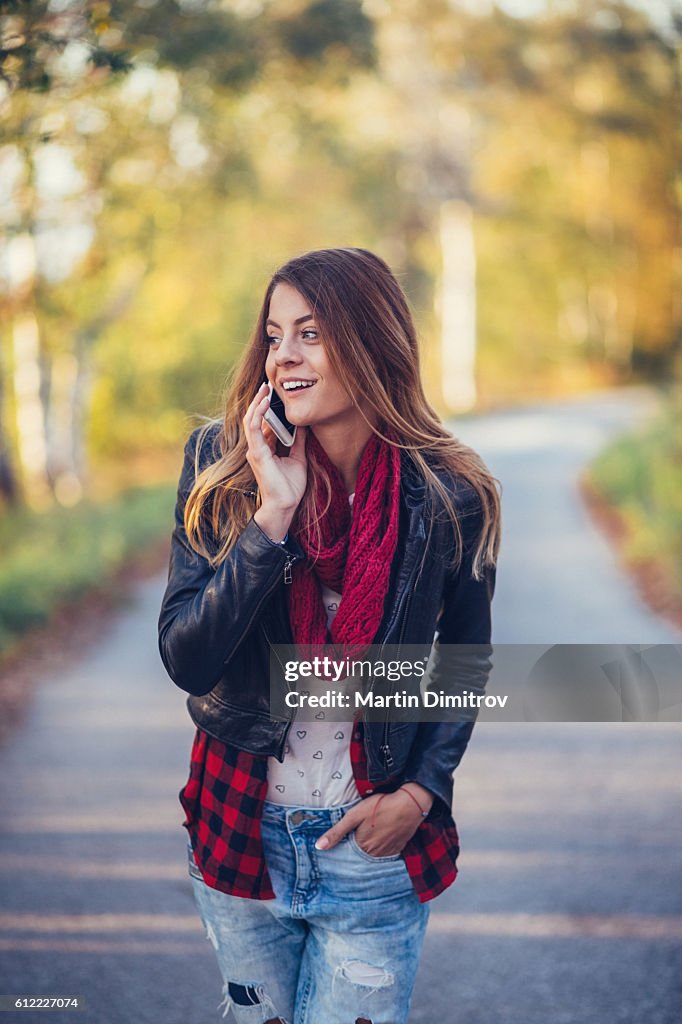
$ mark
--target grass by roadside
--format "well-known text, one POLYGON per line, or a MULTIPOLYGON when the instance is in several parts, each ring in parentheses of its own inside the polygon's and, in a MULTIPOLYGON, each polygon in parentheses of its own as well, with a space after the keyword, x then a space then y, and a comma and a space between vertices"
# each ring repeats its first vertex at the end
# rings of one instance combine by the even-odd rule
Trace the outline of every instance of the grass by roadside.
POLYGON ((167 564, 175 494, 175 485, 168 483, 129 490, 106 502, 83 504, 70 511, 56 507, 43 514, 18 513, 0 518, 0 743, 6 742, 31 707, 31 694, 38 681, 69 666, 98 641, 110 621, 112 611, 126 604, 135 582, 162 570, 167 564))
POLYGON ((581 483, 585 497, 596 518, 615 541, 625 564, 634 575, 645 598, 657 611, 682 625, 682 392, 678 391, 666 397, 659 415, 640 430, 622 437, 602 451, 584 474, 581 483))
POLYGON ((125 567, 129 562, 159 550, 170 536, 175 495, 173 483, 133 489, 106 503, 84 502, 71 510, 55 506, 40 514, 19 510, 0 517, 0 665, 20 646, 36 627, 46 627, 58 610, 104 595, 112 602, 122 599, 125 589, 125 567))

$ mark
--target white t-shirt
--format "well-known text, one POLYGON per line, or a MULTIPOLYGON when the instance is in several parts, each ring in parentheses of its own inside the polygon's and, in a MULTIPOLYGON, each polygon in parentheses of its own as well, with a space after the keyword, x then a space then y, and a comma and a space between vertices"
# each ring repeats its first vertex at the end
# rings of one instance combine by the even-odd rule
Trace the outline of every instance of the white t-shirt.
MULTIPOLYGON (((357 799, 360 795, 355 784, 350 757, 350 743, 353 721, 327 721, 327 711, 320 710, 312 721, 294 721, 289 733, 282 764, 274 757, 268 757, 268 801, 286 806, 325 807, 339 806, 357 799)), ((330 628, 339 606, 341 595, 323 585, 322 597, 330 628)), ((352 508, 354 493, 348 498, 352 508)))

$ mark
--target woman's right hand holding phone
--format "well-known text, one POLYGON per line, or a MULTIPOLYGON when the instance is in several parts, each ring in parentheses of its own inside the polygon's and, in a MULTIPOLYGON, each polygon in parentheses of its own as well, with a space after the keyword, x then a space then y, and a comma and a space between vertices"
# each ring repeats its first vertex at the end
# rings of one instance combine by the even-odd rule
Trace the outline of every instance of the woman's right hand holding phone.
POLYGON ((289 450, 288 458, 281 458, 276 453, 276 435, 262 418, 269 407, 268 384, 263 383, 249 406, 243 421, 247 445, 246 458, 254 474, 261 497, 261 505, 253 517, 260 527, 276 544, 283 540, 304 493, 307 479, 307 464, 305 454, 305 428, 298 426, 293 446, 289 450))

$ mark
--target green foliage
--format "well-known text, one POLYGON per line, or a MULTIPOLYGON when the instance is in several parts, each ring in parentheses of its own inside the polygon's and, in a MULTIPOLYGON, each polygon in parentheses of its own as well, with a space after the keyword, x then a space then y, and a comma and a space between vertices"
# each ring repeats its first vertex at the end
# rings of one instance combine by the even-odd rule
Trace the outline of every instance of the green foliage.
POLYGON ((373 24, 356 0, 315 0, 294 17, 282 19, 279 25, 280 34, 287 48, 293 57, 305 61, 321 62, 335 55, 350 67, 354 65, 370 67, 375 63, 376 56, 373 43, 373 24))
POLYGON ((677 597, 682 599, 682 395, 676 394, 668 399, 661 414, 637 432, 620 438, 601 453, 590 467, 589 478, 591 484, 621 515, 627 529, 625 556, 634 562, 654 563, 661 567, 677 597))
POLYGON ((432 402, 440 401, 438 317, 434 303, 441 271, 440 210, 449 199, 462 199, 474 209, 477 256, 478 388, 486 404, 569 391, 587 385, 682 375, 681 318, 673 297, 680 273, 678 235, 680 82, 676 36, 655 30, 644 13, 616 0, 550 5, 544 17, 515 19, 493 5, 461 6, 442 0, 388 4, 345 0, 268 0, 230 4, 217 0, 75 0, 70 4, 13 0, 0 6, 5 45, 0 64, 12 89, 0 101, 4 145, 0 149, 0 172, 7 170, 7 238, 42 239, 54 227, 78 225, 92 234, 83 258, 66 259, 59 245, 18 288, 0 282, 0 307, 8 326, 0 334, 0 451, 22 464, 19 424, 29 422, 14 386, 13 322, 35 315, 39 328, 39 358, 18 376, 40 375, 45 403, 45 423, 70 423, 73 443, 60 448, 87 452, 90 473, 180 444, 189 412, 218 413, 227 373, 246 345, 271 270, 296 252, 327 245, 364 245, 385 255, 405 285, 423 331, 432 402), (72 190, 42 198, 39 186, 54 159, 66 157, 72 166, 72 190), (61 59, 72 43, 90 58, 74 70, 61 59), (78 365, 78 398, 67 396, 69 359, 78 365), (62 399, 50 376, 63 374, 62 399))
POLYGON ((98 504, 85 502, 70 510, 55 506, 41 513, 16 512, 0 518, 0 630, 0 653, 8 648, 29 628, 47 623, 55 607, 81 598, 88 592, 111 589, 111 576, 131 557, 144 552, 171 532, 174 488, 170 485, 136 489, 121 495, 113 502, 98 504))
POLYGON ((190 70, 199 66, 216 86, 231 89, 245 89, 258 73, 262 58, 259 54, 259 40, 252 23, 247 23, 224 8, 218 10, 188 11, 184 17, 177 15, 179 23, 175 32, 160 31, 160 26, 153 34, 160 61, 180 71, 190 70))
POLYGON ((129 55, 117 45, 109 46, 102 42, 101 36, 109 27, 107 20, 110 5, 100 0, 74 0, 70 3, 54 4, 47 0, 4 0, 0 6, 2 41, 0 48, 0 78, 10 89, 41 93, 45 93, 58 84, 63 75, 59 65, 59 59, 70 44, 78 44, 88 50, 88 62, 92 68, 108 70, 112 72, 126 72, 131 66, 129 55))

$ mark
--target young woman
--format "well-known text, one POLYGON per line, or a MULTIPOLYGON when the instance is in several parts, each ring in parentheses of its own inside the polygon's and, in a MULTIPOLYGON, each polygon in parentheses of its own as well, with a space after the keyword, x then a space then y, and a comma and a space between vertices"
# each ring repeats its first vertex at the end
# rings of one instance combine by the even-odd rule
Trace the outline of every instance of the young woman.
POLYGON ((168 582, 159 619, 159 647, 173 682, 189 693, 188 710, 197 727, 188 782, 180 793, 189 841, 189 871, 201 917, 224 979, 224 1016, 231 1009, 238 1024, 281 1021, 293 1024, 401 1024, 406 1021, 431 899, 455 881, 458 837, 451 813, 453 774, 470 738, 473 721, 371 721, 363 712, 340 721, 269 717, 270 646, 280 644, 433 644, 430 686, 447 682, 447 645, 473 645, 466 685, 484 687, 490 666, 486 652, 501 522, 497 484, 477 454, 448 433, 425 398, 420 377, 417 337, 405 296, 387 264, 365 249, 318 250, 293 259, 275 274, 267 289, 256 329, 227 395, 224 420, 197 428, 188 440, 179 487, 168 582), (269 402, 266 381, 271 381, 297 431, 294 446, 285 454, 264 418, 269 402))

